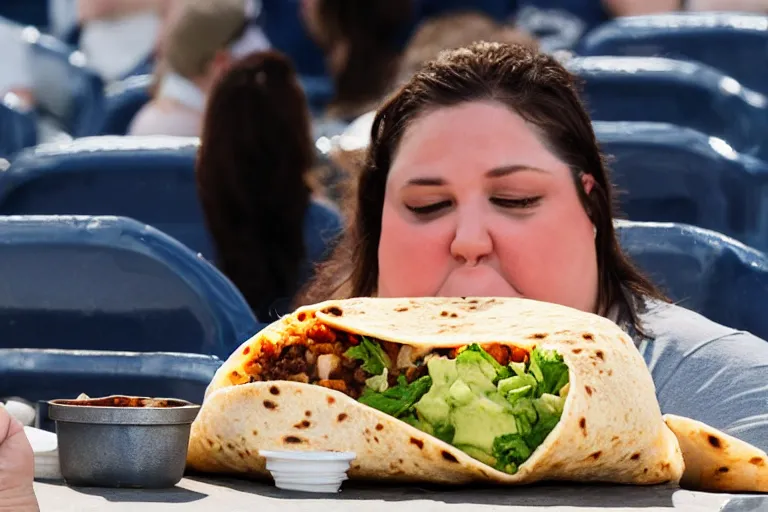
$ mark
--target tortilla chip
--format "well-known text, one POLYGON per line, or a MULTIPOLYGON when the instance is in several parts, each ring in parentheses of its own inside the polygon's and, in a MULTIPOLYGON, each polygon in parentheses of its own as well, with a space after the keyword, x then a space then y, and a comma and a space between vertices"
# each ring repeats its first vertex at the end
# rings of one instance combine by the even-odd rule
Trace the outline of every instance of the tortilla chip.
POLYGON ((665 422, 675 434, 679 442, 685 462, 685 469, 680 485, 687 488, 714 491, 741 492, 768 492, 768 455, 763 451, 747 443, 696 420, 669 414, 664 416, 665 422))

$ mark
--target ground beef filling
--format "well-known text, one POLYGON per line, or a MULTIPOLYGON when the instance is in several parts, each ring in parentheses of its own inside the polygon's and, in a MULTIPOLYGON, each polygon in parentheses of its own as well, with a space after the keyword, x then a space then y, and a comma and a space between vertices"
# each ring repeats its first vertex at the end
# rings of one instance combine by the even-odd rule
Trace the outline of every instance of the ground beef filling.
MULTIPOLYGON (((348 358, 344 355, 347 350, 361 342, 360 336, 332 329, 318 322, 308 328, 304 335, 292 335, 280 351, 271 345, 263 346, 260 354, 245 367, 250 381, 288 380, 319 385, 342 392, 356 399, 362 394, 367 379, 371 377, 362 367, 362 361, 348 358)), ((399 375, 404 375, 409 383, 427 374, 427 367, 423 360, 430 353, 455 359, 457 348, 444 348, 417 351, 413 347, 370 338, 381 346, 393 364, 388 370, 388 381, 390 386, 396 386, 399 375)), ((503 345, 491 344, 482 347, 501 364, 505 365, 512 361, 523 361, 527 353, 503 345)))

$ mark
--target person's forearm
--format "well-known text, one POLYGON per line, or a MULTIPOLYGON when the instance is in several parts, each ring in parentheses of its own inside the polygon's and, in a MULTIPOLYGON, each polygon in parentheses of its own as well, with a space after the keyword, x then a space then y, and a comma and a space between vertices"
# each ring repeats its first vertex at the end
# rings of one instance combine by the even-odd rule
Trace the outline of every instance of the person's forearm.
POLYGON ((31 487, 19 490, 4 490, 0 491, 0 512, 40 512, 39 506, 33 489, 31 487))
POLYGON ((78 0, 78 18, 81 22, 102 19, 113 18, 128 14, 144 11, 151 10, 163 11, 168 0, 78 0))

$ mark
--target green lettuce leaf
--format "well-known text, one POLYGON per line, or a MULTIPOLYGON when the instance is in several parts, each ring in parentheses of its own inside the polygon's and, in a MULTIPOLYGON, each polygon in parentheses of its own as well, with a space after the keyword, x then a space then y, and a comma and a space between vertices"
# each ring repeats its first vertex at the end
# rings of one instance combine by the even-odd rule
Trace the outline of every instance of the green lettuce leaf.
POLYGON ((378 343, 362 336, 361 343, 348 349, 343 355, 349 359, 359 360, 363 362, 362 368, 371 375, 378 375, 382 374, 385 368, 389 368, 392 364, 390 359, 378 343))
POLYGON ((554 351, 550 350, 542 350, 537 347, 531 353, 528 371, 535 377, 539 384, 536 391, 537 396, 544 394, 557 394, 563 386, 567 385, 569 376, 567 367, 561 355, 554 351))
POLYGON ((403 375, 399 376, 397 385, 389 388, 383 392, 378 392, 366 387, 358 401, 397 418, 410 411, 413 406, 429 389, 432 384, 432 379, 428 376, 422 377, 409 384, 403 375))
POLYGON ((515 473, 518 466, 527 460, 532 451, 523 437, 519 434, 508 434, 494 438, 492 454, 496 461, 495 468, 508 473, 515 473))

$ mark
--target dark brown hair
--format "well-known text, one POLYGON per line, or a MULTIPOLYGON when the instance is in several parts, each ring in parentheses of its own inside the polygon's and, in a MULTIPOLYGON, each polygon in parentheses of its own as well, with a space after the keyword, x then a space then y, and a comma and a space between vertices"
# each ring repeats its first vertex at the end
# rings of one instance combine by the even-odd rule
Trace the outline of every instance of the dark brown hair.
POLYGON ((650 281, 641 275, 621 251, 613 224, 615 209, 609 172, 602 156, 589 118, 579 98, 572 75, 552 57, 522 46, 497 43, 477 43, 468 47, 442 53, 438 59, 428 64, 385 103, 378 112, 373 124, 370 143, 358 186, 355 220, 334 256, 302 299, 303 304, 333 297, 371 296, 376 294, 379 269, 377 257, 387 176, 403 133, 414 119, 428 111, 472 101, 492 100, 507 106, 536 128, 549 149, 570 167, 581 202, 597 229, 596 244, 599 276, 598 311, 604 312, 615 303, 621 307, 622 316, 628 314, 634 326, 641 332, 634 306, 635 297, 664 298, 650 281), (582 172, 594 176, 595 185, 587 195, 581 184, 582 172))
POLYGON ((263 52, 249 56, 234 65, 216 84, 208 100, 196 169, 198 191, 208 227, 216 246, 218 266, 240 290, 258 317, 265 320, 274 299, 292 296, 298 286, 300 267, 305 255, 303 236, 303 220, 310 201, 310 190, 304 179, 313 162, 313 144, 310 134, 310 119, 305 97, 289 61, 277 52, 263 52))
POLYGON ((340 70, 334 71, 335 96, 331 103, 330 112, 347 117, 359 115, 368 104, 379 101, 390 91, 397 69, 400 53, 398 38, 407 28, 411 18, 412 0, 318 0, 318 19, 320 26, 320 44, 329 50, 340 44, 347 44, 346 61, 340 70))

